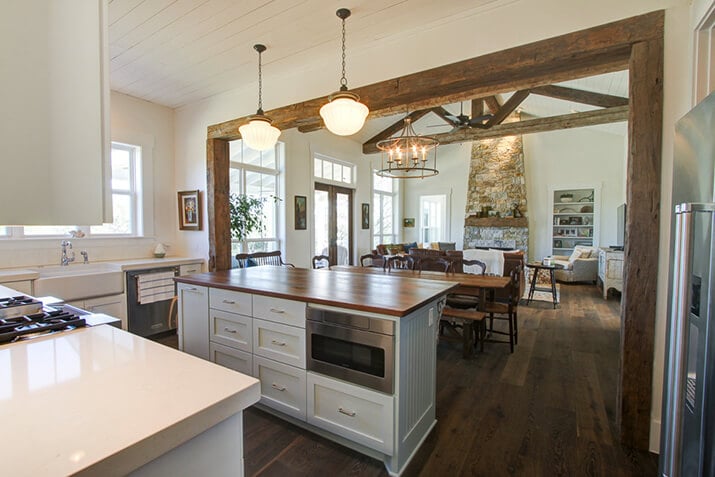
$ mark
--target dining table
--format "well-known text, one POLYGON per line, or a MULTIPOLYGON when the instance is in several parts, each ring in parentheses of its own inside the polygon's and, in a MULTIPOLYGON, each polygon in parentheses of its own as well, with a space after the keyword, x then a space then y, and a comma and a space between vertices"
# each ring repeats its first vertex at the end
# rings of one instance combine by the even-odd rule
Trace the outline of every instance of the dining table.
MULTIPOLYGON (((458 283, 458 287, 452 289, 449 293, 464 295, 471 295, 479 297, 480 308, 488 299, 488 293, 501 289, 506 289, 511 281, 510 277, 490 275, 483 275, 463 273, 448 273, 436 271, 426 271, 403 269, 394 269, 390 270, 379 267, 368 267, 349 265, 336 265, 330 267, 329 271, 344 273, 375 274, 386 276, 402 277, 416 279, 420 279, 454 283, 458 283)), ((471 355, 470 342, 471 344, 471 323, 465 322, 468 326, 464 327, 462 334, 469 333, 464 342, 463 356, 467 357, 471 355)))

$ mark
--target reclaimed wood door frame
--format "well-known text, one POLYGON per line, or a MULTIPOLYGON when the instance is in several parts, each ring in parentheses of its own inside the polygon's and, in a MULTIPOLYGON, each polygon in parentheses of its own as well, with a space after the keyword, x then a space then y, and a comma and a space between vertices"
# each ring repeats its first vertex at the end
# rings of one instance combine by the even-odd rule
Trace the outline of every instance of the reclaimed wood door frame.
MULTIPOLYGON (((664 11, 660 10, 588 29, 384 81, 355 89, 371 112, 369 117, 374 118, 403 112, 406 106, 413 110, 437 106, 463 100, 536 87, 587 76, 629 69, 629 132, 627 174, 627 209, 624 275, 621 314, 621 354, 617 410, 617 417, 622 443, 647 451, 649 444, 658 255, 662 140, 664 11)), ((209 270, 224 270, 230 268, 230 233, 228 215, 228 141, 240 138, 238 129, 248 118, 244 117, 207 127, 207 191, 209 234, 209 270)), ((267 111, 277 128, 284 129, 296 127, 302 131, 310 131, 320 127, 319 107, 327 101, 327 96, 267 111)))

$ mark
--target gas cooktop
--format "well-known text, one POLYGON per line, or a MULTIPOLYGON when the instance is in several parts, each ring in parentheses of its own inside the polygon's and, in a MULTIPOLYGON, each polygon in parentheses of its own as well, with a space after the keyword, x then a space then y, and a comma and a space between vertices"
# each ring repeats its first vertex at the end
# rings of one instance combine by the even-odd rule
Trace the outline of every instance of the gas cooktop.
POLYGON ((46 308, 45 310, 35 313, 12 317, 0 318, 0 344, 31 338, 59 331, 71 330, 80 327, 86 326, 86 320, 73 312, 57 309, 46 308))
POLYGON ((43 306, 42 302, 34 298, 22 295, 12 297, 0 298, 0 318, 7 318, 40 312, 42 310, 43 306))

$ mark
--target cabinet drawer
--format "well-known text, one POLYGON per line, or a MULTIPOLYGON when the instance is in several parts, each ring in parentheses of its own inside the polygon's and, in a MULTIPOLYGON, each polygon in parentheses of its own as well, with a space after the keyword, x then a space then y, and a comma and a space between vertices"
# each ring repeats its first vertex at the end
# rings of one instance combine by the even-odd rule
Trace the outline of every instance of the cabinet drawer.
POLYGON ((211 308, 235 313, 239 313, 248 316, 252 316, 252 300, 250 294, 234 291, 214 288, 210 288, 209 303, 211 308))
POLYGON ((311 424, 388 455, 393 454, 393 396, 380 393, 312 373, 307 373, 307 422, 311 424))
POLYGON ((253 316, 259 318, 279 323, 305 328, 305 322, 306 304, 302 302, 271 297, 259 295, 253 295, 253 316))
POLYGON ((214 342, 219 343, 239 349, 249 353, 252 351, 252 318, 245 316, 214 309, 210 309, 210 340, 214 342))
POLYGON ((306 371, 254 355, 254 376, 260 380, 261 386, 261 403, 305 422, 306 416, 306 371))
POLYGON ((253 354, 261 356, 304 369, 306 368, 305 345, 305 330, 303 329, 257 319, 253 320, 253 354))
POLYGON ((22 281, 4 282, 0 283, 0 285, 10 288, 22 294, 33 295, 32 284, 32 280, 20 280, 22 281))
POLYGON ((253 358, 251 354, 217 343, 212 342, 209 344, 210 356, 210 361, 242 373, 251 376, 253 372, 253 358))
POLYGON ((202 267, 202 263, 194 263, 192 264, 185 264, 179 266, 179 276, 194 274, 201 273, 202 267))

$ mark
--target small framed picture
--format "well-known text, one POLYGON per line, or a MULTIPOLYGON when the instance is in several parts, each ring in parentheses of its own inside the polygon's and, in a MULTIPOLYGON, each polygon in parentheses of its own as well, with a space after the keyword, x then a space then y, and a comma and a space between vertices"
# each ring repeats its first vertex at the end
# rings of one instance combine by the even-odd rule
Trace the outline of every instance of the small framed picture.
POLYGON ((570 217, 569 225, 581 225, 582 223, 582 218, 580 217, 570 217))
POLYGON ((361 228, 364 229, 369 229, 370 225, 370 216, 369 209, 370 207, 369 203, 362 203, 361 206, 361 228))
POLYGON ((412 228, 415 227, 415 218, 404 218, 403 221, 403 226, 406 227, 412 228))
POLYGON ((294 226, 295 230, 307 230, 307 200, 306 196, 300 196, 296 195, 294 199, 295 214, 294 219, 294 226))
POLYGON ((201 230, 202 221, 201 218, 201 198, 199 190, 195 190, 191 191, 178 191, 179 225, 180 230, 201 230))
POLYGON ((562 248, 562 241, 560 240, 554 240, 554 248, 562 248))

